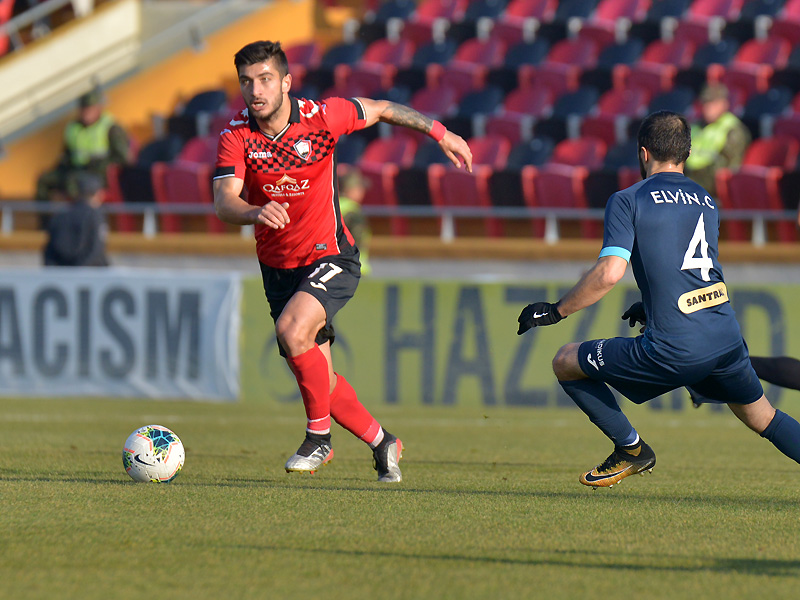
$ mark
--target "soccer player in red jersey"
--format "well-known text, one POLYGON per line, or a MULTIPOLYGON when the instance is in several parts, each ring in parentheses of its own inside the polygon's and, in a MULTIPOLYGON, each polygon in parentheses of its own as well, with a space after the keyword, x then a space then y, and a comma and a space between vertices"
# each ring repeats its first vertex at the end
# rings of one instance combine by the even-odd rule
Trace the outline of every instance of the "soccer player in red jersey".
POLYGON ((247 108, 233 118, 220 135, 214 183, 214 205, 219 219, 235 225, 255 225, 256 251, 281 353, 297 379, 307 416, 306 439, 286 464, 287 472, 313 472, 333 458, 330 430, 331 418, 372 448, 379 481, 394 482, 403 479, 398 465, 403 443, 384 429, 358 400, 355 392, 343 376, 333 371, 330 346, 335 336, 331 322, 336 312, 353 296, 360 276, 359 252, 343 221, 339 207, 334 149, 339 136, 382 122, 406 127, 431 135, 456 167, 472 170, 472 154, 466 142, 440 124, 412 109, 392 102, 360 98, 314 101, 289 97, 292 81, 280 42, 258 41, 243 47, 233 58, 247 108), (246 188, 246 201, 240 196, 246 188))

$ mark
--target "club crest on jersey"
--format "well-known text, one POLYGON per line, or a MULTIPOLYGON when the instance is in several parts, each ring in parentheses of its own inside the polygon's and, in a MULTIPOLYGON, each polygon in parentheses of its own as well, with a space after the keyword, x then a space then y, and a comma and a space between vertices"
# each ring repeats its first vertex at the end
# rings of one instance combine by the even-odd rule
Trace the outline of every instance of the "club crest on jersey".
POLYGON ((293 147, 296 152, 301 159, 306 160, 310 154, 311 150, 311 145, 310 140, 304 139, 296 142, 293 147))

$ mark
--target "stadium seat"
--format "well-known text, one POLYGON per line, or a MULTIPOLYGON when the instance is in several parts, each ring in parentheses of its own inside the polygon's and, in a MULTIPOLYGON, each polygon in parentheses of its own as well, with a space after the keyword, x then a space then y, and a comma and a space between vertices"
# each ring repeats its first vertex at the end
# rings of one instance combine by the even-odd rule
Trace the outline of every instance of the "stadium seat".
POLYGON ((602 95, 599 100, 594 113, 585 117, 582 122, 580 131, 581 135, 600 138, 609 146, 613 145, 627 138, 627 124, 631 119, 645 116, 649 94, 642 88, 632 88, 630 89, 612 89, 602 95))
MULTIPOLYGON (((766 211, 784 211, 780 190, 780 181, 782 170, 774 167, 744 166, 737 173, 726 169, 720 169, 716 175, 718 198, 723 208, 732 209, 746 209, 766 211)), ((724 225, 729 239, 737 241, 747 241, 750 237, 747 221, 725 220, 724 225)), ((794 242, 797 238, 795 221, 778 221, 774 226, 777 239, 782 242, 794 242)))
POLYGON ((573 133, 577 133, 580 121, 593 110, 600 96, 598 90, 590 86, 583 86, 576 91, 559 96, 555 101, 549 118, 543 119, 536 123, 534 130, 537 135, 543 135, 559 141, 567 137, 568 129, 574 130, 573 133))
POLYGON ((532 42, 521 42, 510 46, 505 54, 502 65, 491 70, 486 78, 489 84, 497 85, 507 92, 509 92, 518 86, 518 77, 517 72, 522 65, 536 66, 546 59, 550 49, 549 41, 542 39, 538 39, 532 42))
POLYGON ((678 70, 687 67, 691 64, 694 47, 691 43, 684 40, 675 39, 669 42, 657 40, 648 45, 637 62, 632 65, 617 65, 613 71, 613 83, 615 88, 640 87, 648 91, 651 97, 672 89, 678 70))
MULTIPOLYGON (((523 193, 527 204, 532 207, 571 208, 583 209, 588 207, 585 184, 589 174, 589 169, 581 166, 571 166, 551 162, 539 168, 533 167, 525 167, 522 172, 523 193)), ((596 238, 600 230, 599 224, 588 219, 580 220, 580 230, 583 238, 596 238)), ((543 219, 535 219, 534 224, 536 235, 543 236, 545 231, 545 224, 543 219)))
POLYGON ((171 135, 176 135, 186 140, 199 135, 206 135, 213 116, 227 110, 228 100, 225 90, 221 89, 215 89, 197 93, 180 109, 167 119, 167 132, 171 135))
MULTIPOLYGON (((473 154, 473 173, 469 173, 462 169, 458 170, 449 166, 441 164, 431 165, 428 170, 428 177, 432 204, 439 206, 473 206, 490 208, 492 204, 489 186, 489 180, 494 170, 505 168, 511 144, 504 138, 497 136, 487 136, 478 138, 471 138, 468 142, 473 154)), ((488 235, 495 237, 503 234, 502 221, 496 218, 488 217, 483 220, 488 235)))
POLYGON ((458 96, 457 91, 446 86, 436 88, 432 88, 426 87, 416 92, 412 97, 410 103, 411 107, 420 112, 436 119, 441 119, 456 113, 458 106, 457 102, 458 96))
POLYGON ((693 0, 687 11, 687 17, 696 20, 707 20, 716 17, 720 17, 726 21, 732 21, 737 20, 745 0, 693 0))
POLYGON ((601 0, 588 19, 581 23, 577 37, 593 41, 600 50, 626 39, 631 23, 643 21, 647 14, 647 10, 650 5, 650 0, 601 0))
POLYGON ((580 78, 581 85, 591 85, 603 93, 612 87, 612 73, 615 66, 623 64, 632 65, 638 61, 645 47, 644 42, 638 38, 629 38, 625 42, 608 46, 600 52, 597 63, 594 68, 584 70, 580 78))
POLYGON ((690 87, 695 93, 699 93, 706 82, 707 71, 709 66, 713 64, 727 65, 731 62, 739 48, 739 44, 734 39, 722 38, 718 42, 702 43, 694 53, 690 67, 680 69, 675 78, 675 84, 690 87))
POLYGON ((480 89, 484 86, 488 70, 502 65, 506 48, 504 42, 491 38, 487 40, 471 39, 461 44, 448 65, 430 64, 426 70, 427 87, 450 86, 458 92, 459 98, 472 91, 480 89))
POLYGON ((356 165, 367 145, 367 141, 365 137, 355 132, 351 134, 341 136, 337 142, 336 147, 336 152, 337 162, 341 164, 356 165))
MULTIPOLYGON (((154 194, 156 202, 160 204, 190 204, 213 205, 213 199, 211 181, 214 165, 205 164, 177 162, 172 164, 164 163, 154 163, 151 168, 151 174, 154 194)), ((162 233, 178 233, 185 230, 185 224, 195 220, 192 216, 182 216, 174 214, 162 213, 160 217, 162 233)), ((225 226, 213 212, 206 215, 201 219, 205 222, 205 231, 212 233, 221 233, 225 231, 225 226)))
POLYGON ((790 114, 792 115, 787 115, 776 118, 773 127, 773 132, 780 132, 781 135, 785 136, 789 136, 800 141, 800 114, 790 114))
POLYGON ((557 164, 571 166, 582 166, 588 169, 596 169, 601 168, 607 149, 606 143, 597 138, 585 137, 586 138, 569 139, 559 142, 555 147, 549 162, 552 164, 557 164))
POLYGON ((525 165, 541 166, 549 161, 555 146, 553 140, 545 137, 537 137, 529 141, 520 143, 512 148, 509 154, 507 161, 506 169, 520 172, 525 165))
POLYGON ((771 132, 774 120, 790 108, 792 100, 792 93, 789 89, 782 87, 772 87, 765 92, 753 95, 746 103, 741 118, 750 130, 754 138, 767 135, 771 132))
POLYGON ((558 4, 557 0, 511 0, 503 13, 496 21, 491 32, 492 37, 496 37, 503 40, 510 45, 526 42, 532 42, 536 39, 536 32, 541 23, 550 22, 554 17, 558 4))
POLYGON ((301 88, 306 74, 310 69, 315 69, 319 66, 322 55, 320 46, 316 42, 312 41, 310 42, 291 45, 284 48, 293 82, 293 87, 301 88))
POLYGON ((599 52, 594 42, 584 39, 564 39, 553 45, 546 59, 539 66, 523 65, 519 68, 518 77, 520 86, 543 86, 551 90, 557 97, 567 92, 575 92, 580 86, 580 78, 583 70, 596 68, 599 52))
POLYGON ((530 140, 533 130, 533 126, 536 121, 549 115, 552 109, 552 94, 548 89, 537 87, 518 88, 507 95, 502 105, 500 114, 490 116, 485 122, 485 133, 504 136, 513 145, 530 140))
POLYGON ((216 162, 218 139, 218 135, 191 138, 187 141, 176 158, 176 160, 187 162, 213 164, 216 162))
POLYGON ((690 88, 685 86, 675 86, 671 91, 658 95, 651 100, 647 108, 647 114, 661 110, 668 110, 682 114, 690 121, 694 121, 697 117, 694 105, 696 98, 694 91, 690 88))
POLYGON ((416 11, 408 19, 412 21, 425 22, 431 22, 437 19, 443 19, 449 21, 460 21, 463 19, 467 5, 467 0, 422 0, 418 3, 416 11))
POLYGON ((787 40, 777 37, 772 37, 765 40, 750 40, 742 45, 728 66, 716 65, 709 66, 707 73, 707 79, 711 82, 721 81, 731 88, 740 88, 747 98, 757 93, 764 93, 769 89, 770 81, 775 70, 785 68, 791 52, 791 45, 787 40))
POLYGON ((399 69, 395 77, 395 84, 404 86, 410 89, 412 93, 417 91, 426 85, 426 79, 425 70, 429 64, 446 64, 452 59, 458 47, 457 41, 450 39, 446 39, 441 42, 427 42, 418 47, 413 56, 409 68, 399 69))
MULTIPOLYGON (((122 167, 118 164, 112 163, 107 167, 106 174, 106 192, 104 202, 119 205, 125 204, 125 199, 123 195, 119 180, 119 172, 122 167)), ((130 214, 121 213, 113 216, 114 227, 115 231, 128 233, 136 231, 136 220, 134 216, 130 214)))
POLYGON ((800 141, 792 137, 779 135, 754 139, 747 149, 742 164, 754 166, 775 167, 787 170, 794 170, 797 165, 798 157, 800 153, 800 141))
POLYGON ((137 155, 136 164, 142 166, 149 168, 155 162, 171 162, 179 155, 184 143, 182 139, 176 135, 167 135, 167 136, 155 139, 141 147, 137 155))

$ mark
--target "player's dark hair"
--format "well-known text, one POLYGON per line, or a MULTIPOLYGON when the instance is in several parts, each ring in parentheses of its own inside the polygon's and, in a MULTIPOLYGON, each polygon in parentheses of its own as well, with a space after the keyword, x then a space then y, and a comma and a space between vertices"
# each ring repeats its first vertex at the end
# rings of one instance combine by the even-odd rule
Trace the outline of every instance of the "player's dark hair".
POLYGON ((685 118, 680 114, 669 111, 657 111, 647 116, 642 123, 638 132, 638 148, 645 147, 654 159, 660 162, 668 162, 676 164, 684 163, 690 154, 691 146, 691 130, 685 118))
POLYGON ((274 60, 276 66, 281 77, 285 77, 288 73, 288 61, 286 55, 281 46, 280 42, 262 41, 258 41, 246 45, 235 54, 234 59, 235 66, 238 72, 241 67, 274 60))

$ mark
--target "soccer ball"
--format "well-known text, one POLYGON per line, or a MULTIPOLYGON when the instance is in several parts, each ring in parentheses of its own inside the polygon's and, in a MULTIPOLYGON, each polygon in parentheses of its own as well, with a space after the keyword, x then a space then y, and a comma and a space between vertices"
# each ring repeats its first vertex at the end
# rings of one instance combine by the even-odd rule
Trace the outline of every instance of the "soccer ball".
POLYGON ((174 479, 180 471, 184 463, 185 453, 183 445, 177 435, 168 428, 158 425, 149 425, 140 428, 133 432, 126 440, 122 454, 124 470, 136 481, 143 482, 168 483, 174 479))

